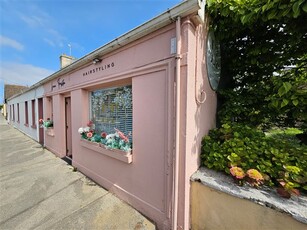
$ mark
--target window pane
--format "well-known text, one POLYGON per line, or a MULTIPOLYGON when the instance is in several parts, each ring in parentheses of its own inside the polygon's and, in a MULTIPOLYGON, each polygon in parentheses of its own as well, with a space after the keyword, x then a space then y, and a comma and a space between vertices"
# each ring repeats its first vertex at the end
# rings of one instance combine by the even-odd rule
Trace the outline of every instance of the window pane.
POLYGON ((32 125, 35 125, 36 124, 35 119, 35 100, 32 100, 32 125))
POLYGON ((28 103, 29 102, 25 101, 25 124, 28 125, 28 103))
POLYGON ((118 129, 126 135, 131 134, 130 141, 132 141, 132 86, 127 86, 123 87, 111 88, 103 89, 92 92, 91 97, 92 120, 94 123, 96 132, 105 132, 108 134, 115 133, 115 129, 118 129))

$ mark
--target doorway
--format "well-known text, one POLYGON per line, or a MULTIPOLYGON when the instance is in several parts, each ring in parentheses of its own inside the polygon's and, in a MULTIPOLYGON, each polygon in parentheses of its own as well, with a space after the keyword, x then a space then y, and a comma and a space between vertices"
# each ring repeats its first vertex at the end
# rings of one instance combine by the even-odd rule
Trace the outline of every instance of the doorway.
MULTIPOLYGON (((38 119, 43 119, 43 98, 38 98, 38 119)), ((39 126, 39 142, 43 147, 44 145, 44 128, 39 126)))
POLYGON ((66 158, 68 158, 71 162, 72 158, 72 138, 71 121, 71 98, 69 97, 65 97, 65 116, 66 134, 66 158))

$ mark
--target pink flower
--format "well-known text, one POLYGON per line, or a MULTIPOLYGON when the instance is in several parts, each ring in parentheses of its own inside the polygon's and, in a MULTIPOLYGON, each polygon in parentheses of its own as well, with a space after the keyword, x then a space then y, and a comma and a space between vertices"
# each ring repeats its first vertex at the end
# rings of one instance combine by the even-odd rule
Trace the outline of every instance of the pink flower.
POLYGON ((105 139, 107 135, 107 133, 106 132, 102 132, 101 135, 101 137, 105 139))
POLYGON ((91 122, 90 120, 87 124, 88 127, 91 127, 93 124, 92 120, 91 122))
POLYGON ((129 142, 129 138, 128 137, 124 135, 125 134, 120 131, 121 130, 115 129, 117 132, 120 138, 126 142, 129 142))
POLYGON ((85 135, 87 135, 87 138, 92 138, 93 137, 93 133, 91 132, 89 132, 85 135))
POLYGON ((44 120, 43 119, 39 119, 39 123, 43 123, 44 120))

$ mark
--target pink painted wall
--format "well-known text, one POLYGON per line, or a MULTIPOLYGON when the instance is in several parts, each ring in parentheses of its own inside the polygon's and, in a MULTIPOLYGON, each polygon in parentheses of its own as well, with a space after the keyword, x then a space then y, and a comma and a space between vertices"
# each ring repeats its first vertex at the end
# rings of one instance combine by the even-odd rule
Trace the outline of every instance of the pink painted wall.
MULTIPOLYGON (((115 193, 151 219, 156 222, 159 229, 167 229, 171 228, 173 181, 173 174, 175 107, 174 95, 175 77, 175 56, 170 53, 171 39, 175 37, 175 23, 162 29, 116 51, 104 56, 102 62, 98 64, 91 64, 45 84, 45 96, 53 97, 54 136, 45 135, 45 146, 61 157, 65 156, 65 108, 64 101, 65 95, 70 94, 71 98, 72 140, 73 165, 107 189, 115 193), (101 88, 118 86, 132 83, 133 97, 133 163, 128 164, 81 146, 80 137, 77 131, 79 127, 84 127, 90 118, 89 93, 93 90, 101 88)), ((215 124, 216 96, 210 88, 207 80, 204 57, 206 28, 201 25, 196 26, 185 18, 182 22, 181 79, 181 95, 180 152, 178 225, 183 229, 189 229, 189 215, 190 175, 199 167, 200 143, 202 138, 215 124), (205 89, 207 99, 204 104, 198 105, 195 100, 195 89, 198 95, 201 89, 205 89), (195 78, 198 82, 195 88, 195 78)), ((46 117, 48 113, 48 108, 44 108, 46 117)))
POLYGON ((73 164, 80 170, 106 188, 114 192, 131 204, 143 213, 149 216, 162 226, 163 222, 167 221, 169 206, 167 205, 170 201, 167 193, 170 188, 169 180, 167 173, 171 171, 167 162, 170 157, 168 138, 169 118, 168 102, 169 80, 169 76, 167 73, 168 62, 158 71, 152 72, 148 69, 149 72, 132 77, 133 103, 133 161, 130 165, 117 160, 85 148, 80 145, 80 137, 77 130, 81 125, 86 123, 88 115, 83 112, 88 110, 87 106, 80 106, 80 101, 85 103, 88 98, 86 91, 80 90, 73 91, 71 95, 72 103, 76 116, 72 115, 73 130, 76 130, 73 134, 73 164))
MULTIPOLYGON (((75 89, 93 87, 96 85, 99 89, 99 84, 101 84, 113 81, 117 74, 123 75, 126 71, 128 72, 134 69, 160 61, 174 56, 170 54, 170 39, 175 37, 175 33, 174 24, 171 25, 137 41, 132 44, 125 46, 114 52, 106 55, 102 57, 102 62, 97 64, 90 64, 79 70, 70 73, 49 82, 44 85, 45 93, 47 95, 53 95, 70 91, 75 89), (66 83, 62 86, 57 83, 63 81, 66 83)), ((126 78, 125 76, 121 78, 126 78)))
MULTIPOLYGON (((173 104, 174 72, 175 64, 173 56, 170 52, 170 41, 175 35, 174 25, 169 26, 118 51, 103 57, 101 64, 91 65, 45 84, 46 96, 53 97, 53 104, 54 136, 46 135, 46 147, 61 157, 65 156, 65 123, 64 96, 69 92, 71 97, 72 139, 73 165, 103 186, 116 194, 156 222, 161 229, 170 227, 170 217, 172 186, 172 164, 171 166, 173 139, 173 104), (77 131, 79 127, 85 126, 90 118, 89 94, 93 89, 118 86, 132 83, 133 97, 133 162, 128 164, 81 146, 80 141, 80 136, 77 131), (65 84, 61 86, 58 82, 62 83, 64 79, 65 84)), ((49 109, 45 109, 47 115, 49 109)))
POLYGON ((180 132, 181 136, 180 145, 180 169, 179 174, 180 178, 179 185, 179 202, 178 223, 179 229, 190 229, 190 176, 200 167, 201 141, 203 137, 211 129, 215 127, 215 115, 217 98, 215 93, 211 88, 208 81, 207 75, 205 55, 206 51, 206 39, 207 29, 206 25, 201 24, 197 25, 188 18, 182 21, 182 42, 181 77, 181 123, 180 132), (196 96, 200 102, 206 97, 205 103, 197 104, 196 96), (200 93, 203 89, 205 95, 200 93))

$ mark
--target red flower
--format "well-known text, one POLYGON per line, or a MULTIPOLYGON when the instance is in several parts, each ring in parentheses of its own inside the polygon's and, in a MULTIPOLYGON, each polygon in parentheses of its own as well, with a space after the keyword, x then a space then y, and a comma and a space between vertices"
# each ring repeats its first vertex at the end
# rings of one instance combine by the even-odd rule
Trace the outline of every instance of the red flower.
POLYGON ((93 133, 91 132, 89 132, 85 135, 87 135, 87 138, 92 138, 93 137, 93 133))
POLYGON ((90 120, 87 124, 88 127, 91 127, 93 124, 92 120, 91 122, 90 120))
POLYGON ((101 135, 102 138, 106 138, 107 134, 106 132, 102 132, 101 135))

